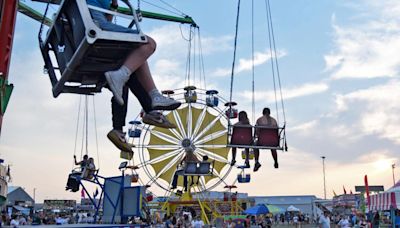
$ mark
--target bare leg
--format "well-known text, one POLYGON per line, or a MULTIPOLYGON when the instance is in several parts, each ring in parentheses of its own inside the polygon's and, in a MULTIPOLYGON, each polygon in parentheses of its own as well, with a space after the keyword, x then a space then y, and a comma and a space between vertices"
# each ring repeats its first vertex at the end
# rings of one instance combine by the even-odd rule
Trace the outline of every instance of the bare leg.
POLYGON ((156 44, 154 40, 150 37, 147 37, 148 41, 148 43, 139 46, 138 48, 131 52, 125 61, 124 64, 131 72, 134 72, 139 69, 142 65, 146 63, 148 58, 153 54, 156 48, 156 44))
POLYGON ((276 149, 271 149, 271 154, 274 160, 274 167, 276 168, 280 167, 278 165, 278 158, 276 149))

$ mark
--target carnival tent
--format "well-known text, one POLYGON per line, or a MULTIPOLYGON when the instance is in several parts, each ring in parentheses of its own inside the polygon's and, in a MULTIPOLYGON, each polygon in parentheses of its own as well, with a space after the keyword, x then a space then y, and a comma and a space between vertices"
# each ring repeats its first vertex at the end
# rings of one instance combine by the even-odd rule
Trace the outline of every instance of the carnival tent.
POLYGON ((287 209, 288 212, 297 212, 301 210, 292 205, 290 205, 287 209))
POLYGON ((399 181, 392 187, 386 191, 378 194, 372 195, 370 197, 369 210, 389 210, 392 208, 396 209, 400 209, 400 181, 399 181))
POLYGON ((259 204, 255 206, 247 209, 247 210, 244 211, 244 214, 256 215, 267 214, 269 213, 269 211, 267 207, 263 204, 259 204))
POLYGON ((267 209, 268 207, 269 213, 276 214, 284 213, 285 211, 286 210, 282 208, 275 205, 267 204, 266 205, 267 209))

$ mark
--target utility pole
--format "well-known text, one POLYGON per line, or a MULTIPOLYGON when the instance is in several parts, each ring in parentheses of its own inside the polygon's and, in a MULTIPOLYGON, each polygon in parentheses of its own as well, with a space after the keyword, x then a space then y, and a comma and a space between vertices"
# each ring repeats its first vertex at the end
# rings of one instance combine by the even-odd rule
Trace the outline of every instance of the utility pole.
POLYGON ((396 166, 395 167, 395 163, 393 163, 392 166, 392 171, 393 181, 393 185, 397 184, 395 182, 395 175, 394 171, 396 166))
POLYGON ((326 158, 325 156, 321 156, 322 160, 323 168, 323 174, 324 190, 324 198, 326 201, 326 185, 325 170, 325 158, 326 158))

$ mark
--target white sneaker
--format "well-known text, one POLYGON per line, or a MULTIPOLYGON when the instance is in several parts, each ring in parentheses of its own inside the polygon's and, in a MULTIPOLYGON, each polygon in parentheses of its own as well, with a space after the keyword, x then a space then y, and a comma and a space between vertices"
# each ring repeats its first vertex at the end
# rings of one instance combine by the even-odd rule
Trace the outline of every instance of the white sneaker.
POLYGON ((124 101, 122 96, 123 92, 123 88, 127 80, 129 80, 129 74, 127 77, 124 75, 118 70, 116 71, 111 71, 105 72, 105 77, 112 92, 115 99, 120 105, 124 105, 124 101))
POLYGON ((171 98, 165 97, 161 95, 159 96, 155 96, 152 100, 152 105, 153 109, 158 110, 174 110, 178 108, 181 104, 180 102, 175 100, 171 98))

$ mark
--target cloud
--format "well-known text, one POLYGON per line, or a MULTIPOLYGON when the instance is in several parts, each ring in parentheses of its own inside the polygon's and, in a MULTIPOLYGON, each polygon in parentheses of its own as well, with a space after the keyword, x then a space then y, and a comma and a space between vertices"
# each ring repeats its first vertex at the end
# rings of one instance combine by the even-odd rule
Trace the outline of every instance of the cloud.
POLYGON ((397 77, 399 75, 400 63, 398 56, 398 51, 400 48, 400 30, 398 14, 400 11, 400 2, 388 0, 379 3, 372 1, 363 1, 369 10, 374 9, 374 14, 370 13, 363 18, 363 22, 358 21, 351 25, 342 26, 337 24, 334 15, 332 19, 332 24, 334 32, 334 50, 330 53, 324 56, 326 66, 326 70, 331 72, 331 79, 359 78, 397 77), (373 19, 370 15, 376 15, 373 19))
MULTIPOLYGON (((255 52, 254 55, 254 66, 258 66, 263 64, 270 60, 271 59, 271 55, 270 50, 266 50, 265 52, 255 52)), ((238 65, 236 65, 235 72, 237 74, 242 72, 251 70, 252 68, 252 58, 246 59, 247 58, 242 58, 238 60, 238 65)), ((212 75, 221 77, 230 75, 231 73, 231 69, 229 68, 218 68, 211 73, 212 75)), ((277 58, 281 58, 287 55, 286 51, 280 49, 277 53, 277 58)))
MULTIPOLYGON (((319 83, 307 83, 299 86, 288 88, 283 88, 282 90, 283 98, 286 100, 292 99, 300 97, 305 96, 321 93, 327 91, 329 88, 328 84, 321 82, 319 83)), ((274 91, 255 91, 255 101, 261 101, 274 102, 275 100, 275 95, 274 91)), ((240 94, 243 98, 244 98, 250 101, 251 101, 252 97, 252 92, 250 91, 245 91, 240 94)), ((277 91, 277 96, 279 100, 280 98, 279 91, 277 91)))
POLYGON ((347 94, 337 95, 336 98, 337 112, 342 113, 355 112, 359 113, 359 118, 356 120, 361 131, 365 134, 376 134, 383 138, 388 139, 400 145, 400 116, 397 114, 400 113, 400 106, 398 99, 400 96, 400 80, 390 80, 387 84, 374 86, 367 89, 358 90, 347 94))

